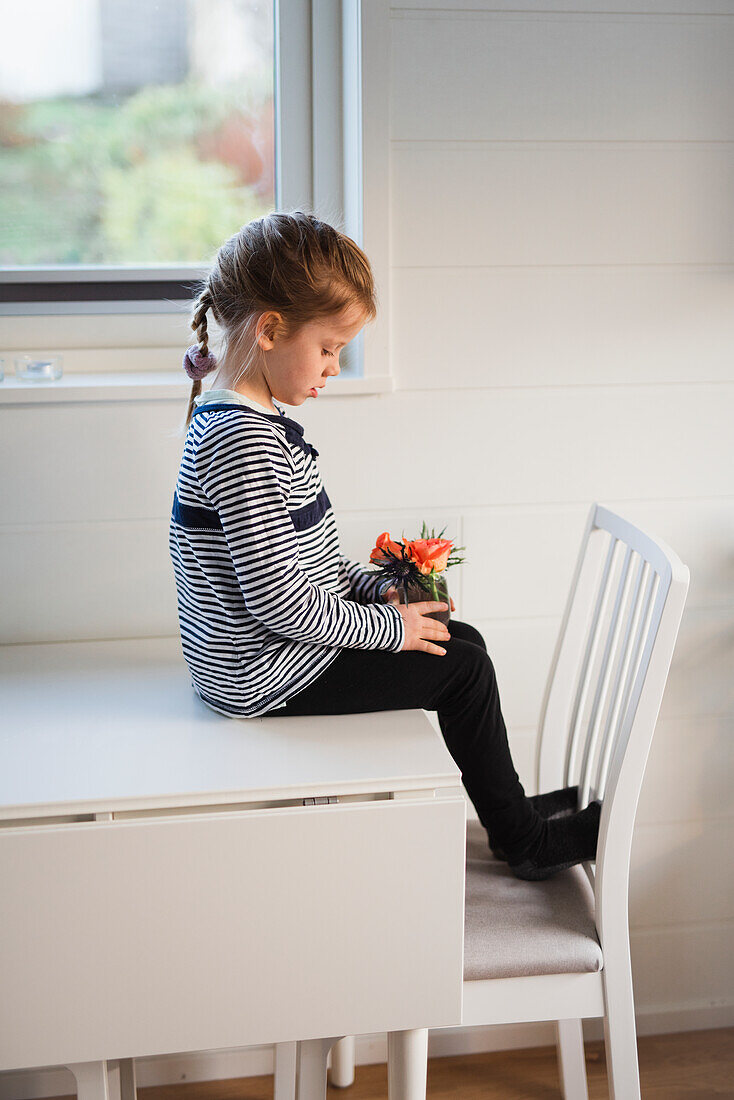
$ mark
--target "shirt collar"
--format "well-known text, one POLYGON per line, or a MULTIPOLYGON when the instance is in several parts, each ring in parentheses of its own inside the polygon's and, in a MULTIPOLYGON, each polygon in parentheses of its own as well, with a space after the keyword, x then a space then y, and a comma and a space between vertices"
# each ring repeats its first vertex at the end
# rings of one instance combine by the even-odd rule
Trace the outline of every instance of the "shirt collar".
POLYGON ((204 393, 196 396, 193 401, 197 408, 211 404, 217 406, 232 404, 244 405, 266 416, 271 420, 277 422, 285 432, 287 439, 315 458, 319 455, 319 451, 304 439, 304 428, 296 421, 288 417, 280 407, 274 402, 278 415, 274 413, 236 391, 225 389, 210 389, 204 393))
MULTIPOLYGON (((199 406, 204 404, 228 402, 242 404, 255 410, 271 416, 276 415, 272 410, 236 391, 228 389, 210 389, 194 397, 194 405, 199 406)), ((285 416, 283 410, 273 401, 274 406, 280 416, 285 416)))

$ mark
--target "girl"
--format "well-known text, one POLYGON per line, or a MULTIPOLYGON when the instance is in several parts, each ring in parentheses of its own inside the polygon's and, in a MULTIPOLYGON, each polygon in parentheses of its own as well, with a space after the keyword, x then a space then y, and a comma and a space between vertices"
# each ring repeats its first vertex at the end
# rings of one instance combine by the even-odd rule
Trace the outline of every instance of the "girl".
POLYGON ((600 802, 575 813, 576 787, 528 798, 512 763, 494 670, 481 634, 470 625, 451 619, 448 628, 429 614, 447 606, 442 602, 388 603, 375 578, 341 554, 334 515, 316 463, 318 452, 304 437, 304 429, 276 403, 297 407, 316 396, 339 371, 339 352, 376 314, 373 278, 367 257, 350 238, 306 212, 273 213, 246 225, 221 247, 194 306, 192 324, 198 340, 184 355, 184 368, 194 380, 186 420, 187 430, 173 504, 169 542, 177 589, 182 648, 196 692, 211 709, 229 716, 335 714, 411 708, 436 710, 442 734, 496 854, 522 879, 542 879, 596 854, 600 802), (208 312, 220 324, 223 338, 219 359, 209 352, 208 312), (214 372, 213 387, 201 394, 201 378, 214 372))

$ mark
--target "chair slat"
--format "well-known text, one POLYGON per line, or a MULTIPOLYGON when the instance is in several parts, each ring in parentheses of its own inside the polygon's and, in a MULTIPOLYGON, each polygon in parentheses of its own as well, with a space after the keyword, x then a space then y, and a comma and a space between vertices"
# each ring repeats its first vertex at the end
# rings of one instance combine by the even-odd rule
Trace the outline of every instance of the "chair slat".
POLYGON ((613 657, 617 650, 622 621, 621 611, 628 594, 631 577, 632 548, 627 545, 616 591, 614 604, 606 635, 606 641, 597 679, 596 688, 587 726, 582 763, 579 799, 579 804, 582 808, 588 804, 591 792, 591 774, 598 745, 599 736, 613 668, 613 657))
POLYGON ((598 647, 601 623, 607 607, 609 596, 609 584, 615 552, 619 541, 616 537, 611 537, 609 546, 600 582, 596 601, 590 625, 571 716, 567 745, 564 785, 570 785, 574 783, 575 766, 581 739, 581 721, 590 684, 590 674, 598 647))
POLYGON ((624 686, 617 740, 628 723, 628 714, 633 693, 633 689, 641 674, 641 682, 644 682, 646 666, 641 667, 642 657, 654 619, 654 612, 657 594, 660 590, 662 578, 652 563, 648 562, 648 571, 644 586, 644 594, 641 604, 641 612, 636 626, 630 661, 624 686))
POLYGON ((635 630, 637 626, 643 602, 642 580, 649 570, 649 565, 641 555, 638 560, 632 595, 628 604, 624 637, 620 647, 615 679, 611 694, 604 731, 602 737, 594 785, 594 789, 598 798, 603 800, 609 763, 619 726, 619 721, 628 671, 631 662, 635 630))

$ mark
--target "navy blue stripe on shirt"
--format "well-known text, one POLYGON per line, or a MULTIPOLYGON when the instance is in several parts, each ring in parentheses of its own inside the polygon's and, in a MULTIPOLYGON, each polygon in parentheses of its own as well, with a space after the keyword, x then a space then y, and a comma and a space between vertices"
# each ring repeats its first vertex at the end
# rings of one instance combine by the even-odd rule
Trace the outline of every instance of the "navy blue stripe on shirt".
MULTIPOLYGON (((222 524, 216 511, 196 506, 181 504, 175 490, 171 517, 178 525, 191 530, 222 530, 222 524)), ((295 531, 305 530, 315 525, 324 515, 331 506, 326 490, 322 489, 315 501, 299 509, 289 512, 295 531)))
POLYGON ((221 530, 222 524, 216 511, 200 507, 180 503, 176 491, 174 490, 172 517, 177 524, 188 529, 221 530))

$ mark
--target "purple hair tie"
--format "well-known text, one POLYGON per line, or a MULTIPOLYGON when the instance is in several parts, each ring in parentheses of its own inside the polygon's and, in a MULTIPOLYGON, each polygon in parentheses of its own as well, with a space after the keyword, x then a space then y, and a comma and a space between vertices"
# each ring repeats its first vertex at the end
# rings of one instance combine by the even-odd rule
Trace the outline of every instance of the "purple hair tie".
POLYGON ((190 377, 195 380, 200 380, 216 368, 217 364, 217 360, 213 353, 203 355, 197 344, 193 344, 186 351, 183 358, 183 368, 190 377))

